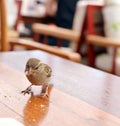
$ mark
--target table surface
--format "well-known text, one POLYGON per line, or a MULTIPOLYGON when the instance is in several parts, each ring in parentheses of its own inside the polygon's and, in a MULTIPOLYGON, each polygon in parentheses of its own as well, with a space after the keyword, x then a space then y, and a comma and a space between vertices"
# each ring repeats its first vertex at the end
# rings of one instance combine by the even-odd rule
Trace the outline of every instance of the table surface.
POLYGON ((78 63, 75 63, 41 51, 23 51, 19 52, 10 52, 0 53, 0 70, 1 68, 0 77, 0 117, 10 117, 15 119, 22 123, 26 126, 49 126, 47 125, 54 126, 78 126, 82 125, 87 126, 120 126, 120 97, 119 99, 120 91, 120 77, 97 70, 78 63), (23 96, 20 92, 26 88, 30 84, 24 74, 24 70, 26 62, 30 57, 35 57, 41 59, 45 63, 46 63, 52 67, 53 73, 51 83, 54 85, 52 89, 53 90, 49 89, 50 97, 41 99, 35 96, 27 95, 23 96))

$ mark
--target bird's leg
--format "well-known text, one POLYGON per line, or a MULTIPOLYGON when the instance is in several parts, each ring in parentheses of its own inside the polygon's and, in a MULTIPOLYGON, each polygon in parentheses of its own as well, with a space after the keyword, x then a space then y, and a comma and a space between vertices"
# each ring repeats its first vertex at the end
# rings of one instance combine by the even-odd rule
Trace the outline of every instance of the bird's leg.
POLYGON ((26 92, 28 94, 32 93, 31 89, 32 83, 28 88, 20 92, 23 93, 25 96, 26 92))
POLYGON ((41 97, 47 97, 45 96, 49 97, 48 88, 50 87, 48 85, 44 85, 42 86, 42 90, 40 96, 41 97))

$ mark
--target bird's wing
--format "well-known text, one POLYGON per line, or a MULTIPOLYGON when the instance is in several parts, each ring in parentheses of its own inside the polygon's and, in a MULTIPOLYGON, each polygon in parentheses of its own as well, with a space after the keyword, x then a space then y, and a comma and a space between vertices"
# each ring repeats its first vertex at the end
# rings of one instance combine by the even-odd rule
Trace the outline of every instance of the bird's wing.
POLYGON ((52 69, 46 64, 44 64, 44 70, 47 76, 47 77, 51 77, 52 71, 52 69))

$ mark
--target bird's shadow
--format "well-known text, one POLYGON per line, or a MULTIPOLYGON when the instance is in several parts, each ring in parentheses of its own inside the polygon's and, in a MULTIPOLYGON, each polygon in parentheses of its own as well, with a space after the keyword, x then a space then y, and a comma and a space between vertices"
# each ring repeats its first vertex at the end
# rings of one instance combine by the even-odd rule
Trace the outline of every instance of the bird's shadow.
POLYGON ((28 100, 24 108, 23 112, 24 116, 24 120, 25 126, 39 126, 40 124, 43 120, 48 112, 50 99, 50 94, 53 87, 53 85, 49 85, 48 89, 48 93, 49 97, 44 97, 42 98, 38 96, 31 95, 31 96, 28 100))

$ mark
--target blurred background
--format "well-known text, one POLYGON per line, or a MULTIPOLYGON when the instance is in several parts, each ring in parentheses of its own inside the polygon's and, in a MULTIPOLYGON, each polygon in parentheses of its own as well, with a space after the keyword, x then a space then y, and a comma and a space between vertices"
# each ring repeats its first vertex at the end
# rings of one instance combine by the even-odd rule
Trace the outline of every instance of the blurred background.
MULTIPOLYGON (((65 50, 74 51, 78 53, 82 56, 82 61, 80 62, 86 65, 89 65, 89 62, 88 57, 90 60, 88 53, 91 54, 87 47, 86 40, 86 36, 89 35, 97 35, 106 37, 115 38, 119 39, 120 35, 120 18, 119 14, 120 8, 120 1, 118 0, 6 0, 7 17, 8 29, 11 30, 16 31, 19 35, 20 38, 24 38, 30 40, 34 40, 40 43, 44 43, 44 41, 47 41, 47 44, 51 46, 57 46, 57 38, 53 36, 49 35, 40 34, 35 36, 35 34, 32 26, 36 23, 41 23, 49 26, 58 27, 69 29, 70 29, 79 33, 80 34, 80 38, 78 42, 79 43, 73 42, 68 41, 70 40, 63 39, 59 41, 62 41, 61 48, 65 50)), ((94 50, 94 54, 96 58, 95 63, 94 62, 96 68, 101 69, 109 72, 112 66, 112 60, 114 52, 114 49, 110 47, 101 47, 95 46, 94 50)), ((120 51, 118 47, 117 51, 116 66, 115 74, 120 75, 119 69, 120 65, 120 51)), ((16 47, 16 50, 24 50, 24 48, 16 47)))

